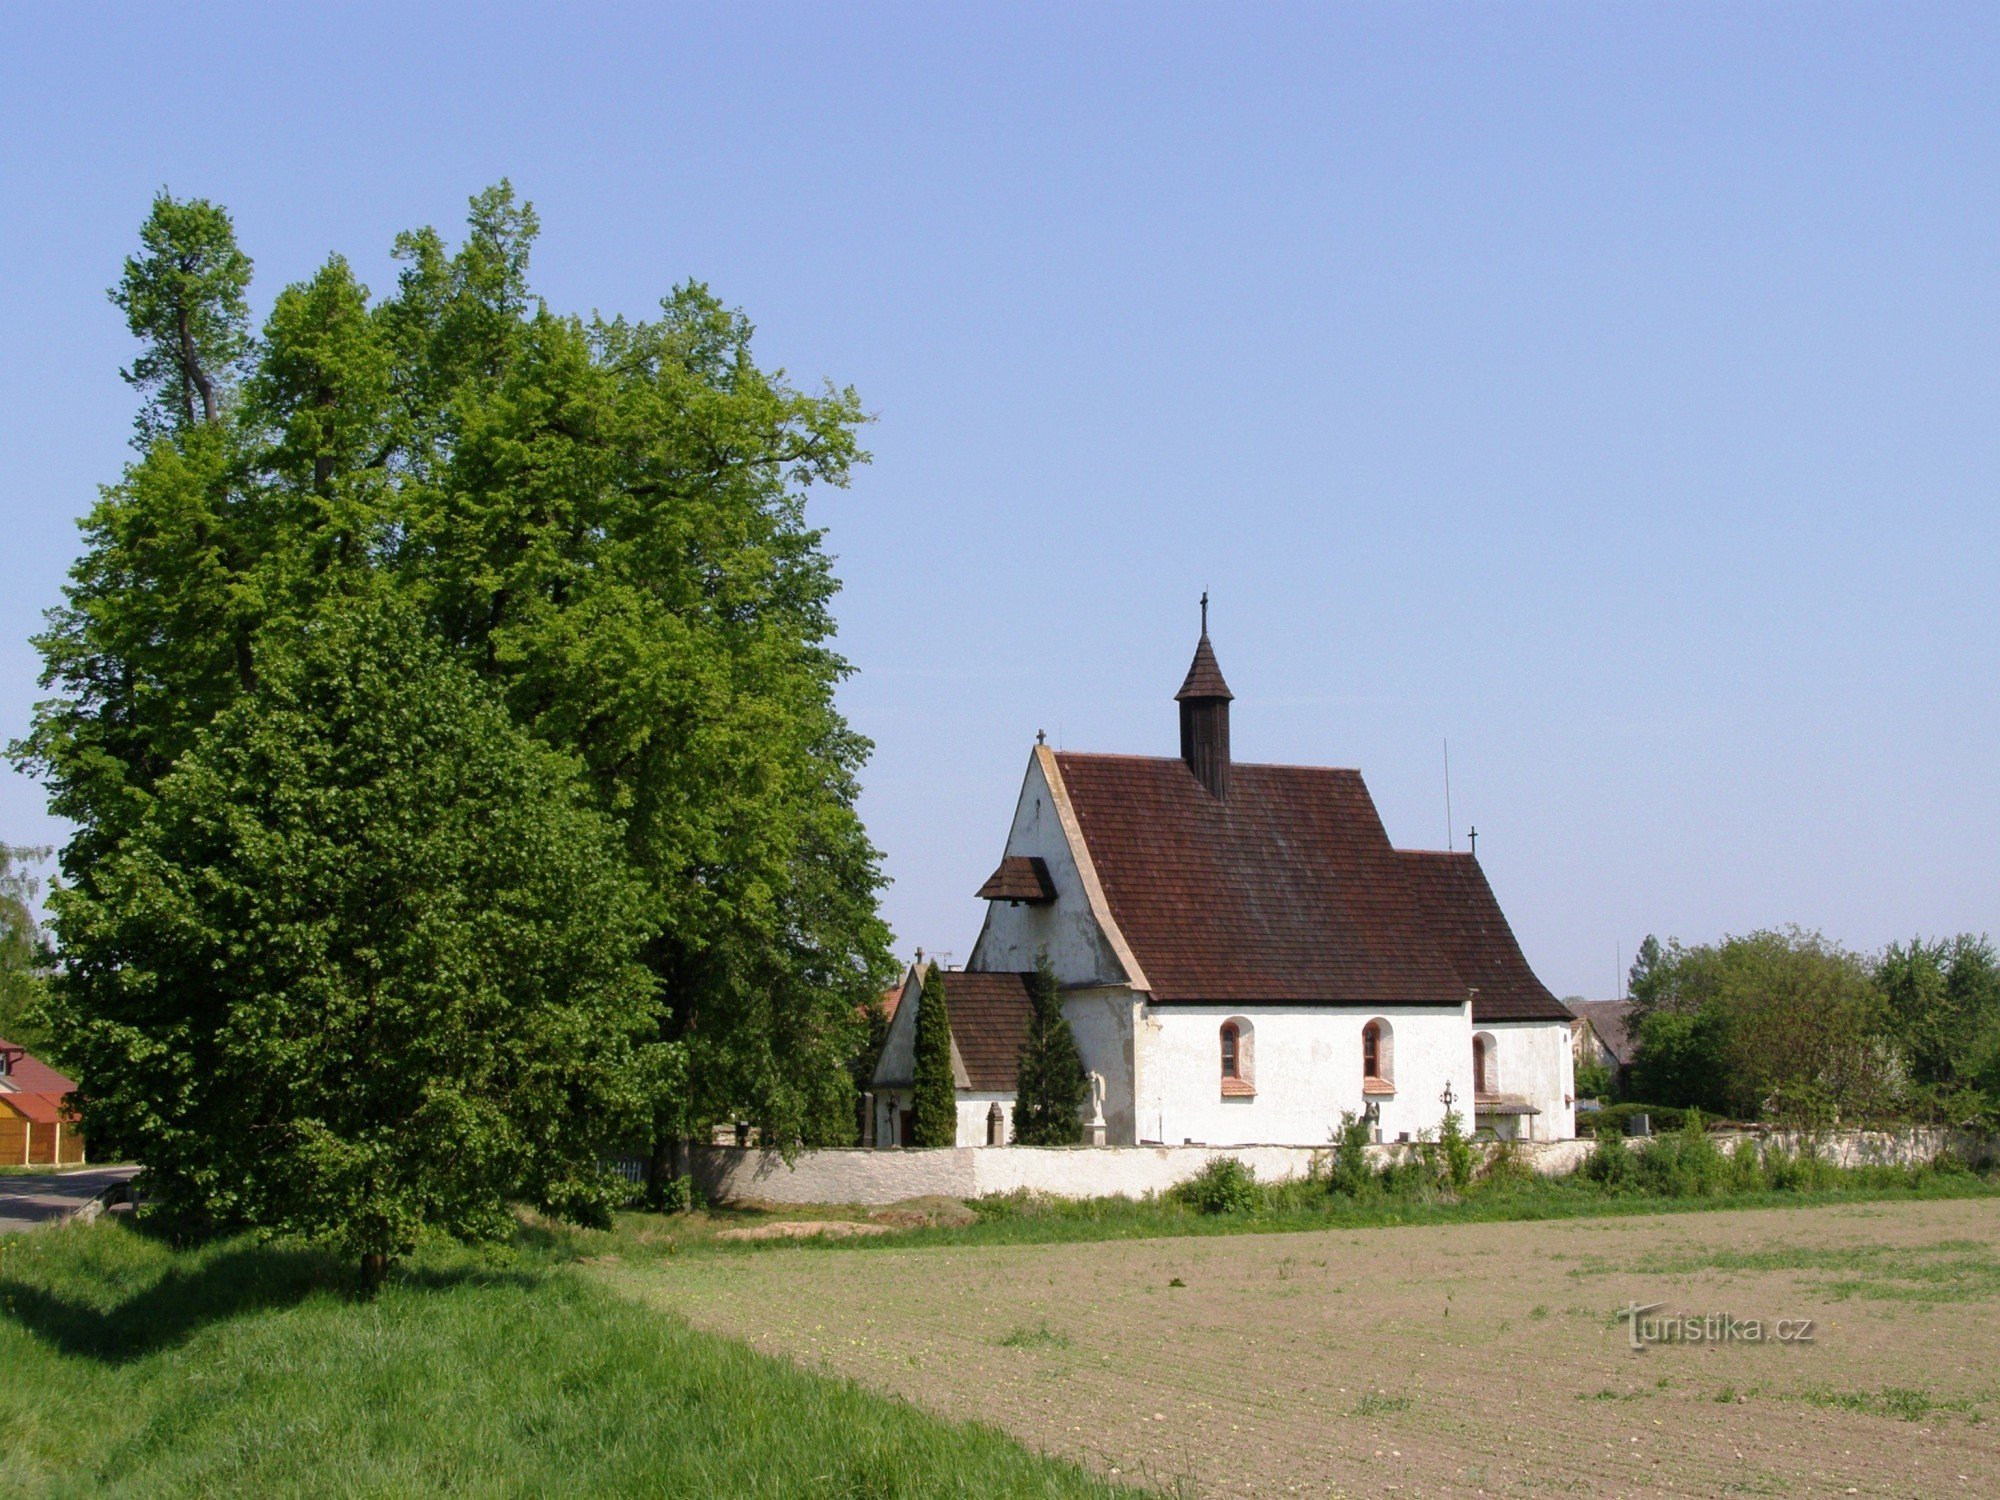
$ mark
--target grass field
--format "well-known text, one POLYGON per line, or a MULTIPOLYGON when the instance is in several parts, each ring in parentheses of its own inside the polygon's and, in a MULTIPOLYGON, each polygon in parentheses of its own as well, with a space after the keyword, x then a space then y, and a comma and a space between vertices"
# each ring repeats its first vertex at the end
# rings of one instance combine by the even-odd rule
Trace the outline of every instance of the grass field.
POLYGON ((0 1238, 0 1490, 11 1495, 433 1495, 900 1496, 1103 1496, 1110 1485, 1065 1463, 1039 1457, 991 1429, 949 1423, 851 1383, 803 1372, 612 1294, 564 1260, 572 1242, 525 1233, 521 1244, 484 1255, 448 1249, 418 1259, 370 1304, 344 1291, 347 1271, 310 1252, 237 1241, 176 1253, 126 1224, 107 1222, 0 1238))
POLYGON ((957 1227, 887 1229, 858 1208, 626 1216, 605 1235, 525 1221, 513 1244, 480 1251, 438 1247, 405 1264, 374 1303, 352 1297, 349 1271, 308 1250, 241 1239, 177 1252, 124 1220, 0 1238, 0 1491, 12 1494, 618 1494, 732 1496, 1107 1495, 1133 1485, 1185 1494, 1386 1492, 1796 1493, 1836 1478, 1864 1494, 2000 1490, 1991 1434, 1999 1272, 2000 1191, 1981 1178, 1924 1171, 1841 1178, 1833 1189, 1674 1200, 1531 1180, 1490 1182, 1463 1196, 1344 1196, 1304 1185, 1271 1189, 1249 1213, 1204 1215, 1176 1201, 988 1199, 957 1227), (1811 1350, 1622 1350, 1609 1310, 1643 1291, 1710 1310, 1825 1317, 1830 1339, 1811 1350), (722 1239, 803 1219, 829 1219, 854 1236, 836 1241, 722 1239))
POLYGON ((939 1243, 986 1227, 870 1242, 850 1253, 787 1243, 746 1253, 635 1243, 599 1258, 594 1272, 626 1295, 817 1371, 850 1376, 954 1419, 977 1419, 1114 1477, 1200 1494, 1966 1495, 2000 1494, 2000 1200, 1990 1194, 1662 1214, 1053 1243, 939 1243), (1673 1344, 1634 1351, 1617 1310, 1635 1302, 1688 1313, 1815 1320, 1811 1342, 1673 1344))

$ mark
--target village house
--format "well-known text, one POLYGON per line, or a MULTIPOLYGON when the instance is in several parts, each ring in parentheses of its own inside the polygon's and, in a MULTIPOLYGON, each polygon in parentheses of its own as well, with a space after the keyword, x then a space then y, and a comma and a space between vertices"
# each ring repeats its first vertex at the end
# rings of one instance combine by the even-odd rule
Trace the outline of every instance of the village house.
MULTIPOLYGON (((1034 746, 999 865, 978 893, 989 909, 965 971, 946 974, 962 1146, 1010 1140, 1015 1064, 1029 1011, 1024 975, 1047 952, 1092 1086, 1090 1139, 1106 1144, 1325 1145, 1346 1111, 1368 1119, 1376 1140, 1413 1139, 1440 1126, 1448 1108, 1477 1129, 1521 1140, 1574 1136, 1572 1015, 1531 971, 1473 854, 1394 849, 1358 770, 1231 762, 1228 690, 1207 633, 1204 628, 1178 699, 1182 748, 1179 758, 1092 754, 1034 746)), ((872 1144, 905 1143, 920 970, 908 973, 873 1083, 872 1144)))
POLYGON ((1576 1065, 1580 1067, 1592 1065, 1602 1067, 1612 1079, 1614 1091, 1622 1096, 1629 1093, 1635 1050, 1632 1022, 1635 1007, 1631 1000, 1575 1001, 1570 1007, 1576 1019, 1572 1026, 1576 1065))
POLYGON ((70 1079, 33 1057, 24 1048, 0 1039, 0 1165, 73 1164, 84 1161, 84 1140, 66 1104, 66 1097, 76 1087, 70 1079))

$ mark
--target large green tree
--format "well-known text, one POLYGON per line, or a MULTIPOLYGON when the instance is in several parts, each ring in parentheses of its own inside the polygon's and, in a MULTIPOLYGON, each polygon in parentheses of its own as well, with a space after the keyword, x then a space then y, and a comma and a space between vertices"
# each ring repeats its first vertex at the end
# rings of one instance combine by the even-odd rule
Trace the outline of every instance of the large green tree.
POLYGON ((914 1025, 911 1139, 907 1144, 922 1147, 953 1146, 957 1140, 957 1092, 952 1060, 952 1043, 946 973, 942 965, 933 964, 927 974, 919 994, 914 1025))
POLYGON ((1634 995, 1641 1003, 1634 1090, 1648 1102, 1694 1106, 1747 1118, 1767 1113, 1853 1118, 1896 1106, 1902 1081, 1894 1052, 1882 1042, 1882 996, 1866 960, 1813 932, 1789 929, 1726 937, 1715 944, 1684 946, 1676 941, 1651 954, 1644 976, 1635 974, 1634 995))
POLYGON ((1017 1098, 1012 1122, 1016 1144, 1045 1146, 1077 1144, 1082 1139, 1081 1110, 1088 1084, 1072 1031, 1063 1011, 1059 988, 1046 952, 1038 954, 1036 966, 1028 981, 1032 1012, 1017 1067, 1017 1098))
POLYGON ((0 1038, 39 1053, 46 1050, 48 1036, 41 1010, 52 961, 47 943, 34 914, 33 903, 40 886, 32 868, 50 855, 47 848, 15 847, 0 844, 0 1038))
POLYGON ((1905 1054, 1914 1082, 1933 1089, 1949 1089, 1974 1083, 1974 1075, 1983 1073, 2000 1025, 2000 961, 1991 942, 1982 936, 1963 934, 1950 940, 1913 938, 1908 944, 1892 944, 1878 960, 1874 973, 1885 999, 1888 1030, 1905 1054))
MULTIPOLYGON (((259 340, 248 340, 244 294, 249 268, 220 209, 161 196, 116 296, 144 346, 131 374, 148 398, 138 457, 85 521, 86 550, 40 644, 51 694, 17 751, 78 830, 62 856, 68 883, 85 894, 143 819, 159 784, 217 715, 258 685, 271 640, 361 587, 391 590, 501 700, 514 724, 579 764, 593 805, 620 828, 620 858, 647 893, 645 962, 661 988, 660 1039, 685 1059, 681 1085, 659 1092, 648 1131, 662 1172, 671 1142, 721 1117, 748 1118, 781 1147, 852 1139, 854 1086, 846 1071, 868 1002, 888 977, 887 933, 877 915, 878 862, 853 808, 866 747, 832 703, 848 666, 833 647, 831 564, 803 506, 810 487, 846 483, 864 415, 852 390, 800 391, 752 358, 750 324, 696 282, 674 289, 652 320, 582 319, 548 310, 527 282, 536 216, 504 183, 475 197, 460 246, 427 229, 400 236, 398 285, 378 302, 338 256, 276 298, 259 340)), ((87 971, 91 958, 63 931, 63 948, 87 971)))
POLYGON ((215 718, 156 786, 143 817, 89 884, 54 895, 71 974, 51 1009, 82 1079, 84 1129, 141 1157, 154 1198, 200 1223, 261 1223, 325 1238, 357 1255, 370 1282, 428 1226, 471 1237, 497 1232, 514 1194, 575 1219, 602 1221, 612 1197, 599 1157, 633 1125, 660 1066, 649 977, 637 963, 647 904, 572 763, 512 726, 500 702, 394 599, 335 599, 304 620, 262 634, 258 683, 215 718))

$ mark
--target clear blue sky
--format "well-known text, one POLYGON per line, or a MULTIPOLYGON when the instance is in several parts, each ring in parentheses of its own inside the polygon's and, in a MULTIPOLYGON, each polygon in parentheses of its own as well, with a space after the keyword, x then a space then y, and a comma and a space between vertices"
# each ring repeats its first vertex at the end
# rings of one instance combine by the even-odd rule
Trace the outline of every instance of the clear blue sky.
MULTIPOLYGON (((458 224, 467 194, 507 174, 544 216, 536 280, 555 307, 643 313, 676 280, 701 277, 757 320, 765 360, 858 387, 874 412, 871 468, 815 505, 840 560, 846 711, 876 743, 862 808, 895 882, 885 900, 901 946, 967 953, 1035 730, 1073 748, 1168 754, 1203 586, 1235 702, 1238 757, 1360 766, 1399 845, 1445 842, 1440 744, 1450 737, 1454 800, 1532 962, 1557 991, 1604 995, 1646 931, 1694 939, 1792 921, 1866 948, 1915 931, 2000 930, 2000 506, 2000 11, 1978 6, 701 6, 446 8, 396 7, 15 7, 0 62, 0 520, 0 735, 19 733, 36 690, 28 636, 78 548, 73 520, 122 463, 132 399, 116 375, 130 344, 104 294, 157 187, 226 202, 258 267, 257 306, 338 248, 381 288, 398 228, 458 224)), ((0 839, 59 839, 36 786, 0 772, 0 839)))

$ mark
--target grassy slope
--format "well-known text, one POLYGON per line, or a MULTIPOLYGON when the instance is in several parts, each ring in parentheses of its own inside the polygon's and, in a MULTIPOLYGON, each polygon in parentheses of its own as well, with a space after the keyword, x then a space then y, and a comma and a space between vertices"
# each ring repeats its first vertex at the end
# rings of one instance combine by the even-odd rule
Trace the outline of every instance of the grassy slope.
POLYGON ((8 1493, 460 1495, 632 1493, 697 1496, 1107 1496, 1118 1492, 1076 1469, 1035 1456, 990 1429, 948 1424, 848 1383, 807 1374, 618 1299, 558 1263, 563 1246, 479 1255, 452 1250, 421 1257, 371 1304, 341 1292, 342 1273, 318 1254, 239 1241, 176 1253, 122 1223, 38 1231, 0 1241, 0 1481, 8 1493))

